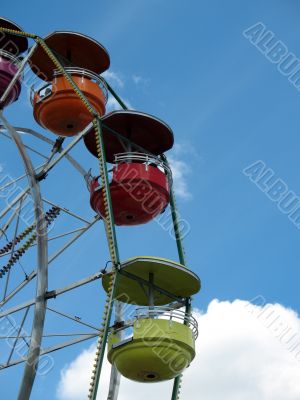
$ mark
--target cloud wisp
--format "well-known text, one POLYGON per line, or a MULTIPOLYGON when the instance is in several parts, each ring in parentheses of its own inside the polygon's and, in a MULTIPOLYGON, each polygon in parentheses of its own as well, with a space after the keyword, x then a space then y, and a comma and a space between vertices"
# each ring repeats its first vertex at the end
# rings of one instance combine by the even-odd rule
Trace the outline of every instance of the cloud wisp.
POLYGON ((186 143, 179 144, 175 144, 170 155, 168 155, 168 159, 171 167, 173 177, 175 193, 178 197, 184 200, 191 200, 193 196, 189 188, 188 182, 188 178, 192 171, 191 167, 185 160, 186 156, 193 157, 196 155, 191 145, 189 145, 186 143))
POLYGON ((105 71, 102 75, 109 83, 119 88, 123 88, 125 85, 123 78, 118 73, 111 71, 105 71))

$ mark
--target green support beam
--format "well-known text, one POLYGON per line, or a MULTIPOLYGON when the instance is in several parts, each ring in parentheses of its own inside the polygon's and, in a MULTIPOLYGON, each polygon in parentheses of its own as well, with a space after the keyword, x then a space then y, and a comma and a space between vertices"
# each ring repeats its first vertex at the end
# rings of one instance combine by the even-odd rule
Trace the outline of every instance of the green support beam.
MULTIPOLYGON (((187 263, 185 253, 183 242, 183 239, 181 234, 179 221, 175 195, 174 190, 170 181, 170 205, 173 224, 177 247, 179 259, 181 264, 187 267, 187 263)), ((182 375, 177 376, 174 380, 172 395, 171 400, 179 400, 180 391, 181 387, 182 375)), ((187 315, 191 315, 191 299, 187 297, 186 302, 185 311, 187 315)), ((169 165, 168 161, 165 155, 162 155, 162 158, 168 166, 169 165)), ((186 326, 189 323, 184 322, 186 326)))

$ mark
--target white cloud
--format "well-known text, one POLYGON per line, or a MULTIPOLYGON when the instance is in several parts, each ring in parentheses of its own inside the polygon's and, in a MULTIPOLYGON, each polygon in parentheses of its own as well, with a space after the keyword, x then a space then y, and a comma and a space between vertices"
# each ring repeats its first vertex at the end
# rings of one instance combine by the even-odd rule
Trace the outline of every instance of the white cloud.
POLYGON ((172 171, 174 186, 175 192, 177 196, 185 200, 188 200, 192 198, 192 195, 188 188, 187 180, 186 177, 190 174, 191 170, 189 166, 185 161, 177 159, 173 156, 169 156, 168 158, 172 171))
POLYGON ((120 88, 123 88, 125 85, 124 81, 118 73, 111 71, 105 71, 102 75, 110 84, 115 85, 120 88))
MULTIPOLYGON (((113 86, 115 86, 120 89, 124 88, 125 84, 125 83, 121 76, 118 74, 112 71, 106 71, 103 73, 103 77, 113 86)), ((108 98, 108 100, 106 106, 106 112, 109 112, 122 109, 117 100, 109 93, 108 98)), ((123 101, 129 109, 133 109, 133 108, 129 101, 121 96, 121 97, 123 101)))
MULTIPOLYGON (((300 382, 299 378, 300 368, 300 319, 295 312, 278 304, 274 305, 257 306, 241 300, 231 302, 214 300, 210 304, 206 313, 196 313, 199 325, 199 337, 197 343, 197 357, 184 374, 181 399, 186 400, 300 400, 300 382), (284 331, 289 334, 284 336, 284 331)), ((57 392, 58 400, 81 400, 86 399, 89 379, 95 350, 93 345, 81 354, 61 372, 61 377, 57 392)), ((167 399, 171 397, 172 382, 157 384, 138 384, 122 378, 120 390, 119 400, 131 400, 145 398, 167 399)), ((106 399, 109 376, 109 365, 106 361, 104 368, 104 374, 101 383, 102 389, 98 399, 106 399)))
POLYGON ((109 112, 121 109, 120 105, 119 104, 115 98, 110 95, 109 94, 108 100, 106 106, 106 111, 109 112))
POLYGON ((195 155, 195 151, 192 146, 185 143, 178 144, 178 143, 173 146, 172 152, 168 156, 168 160, 170 164, 172 171, 174 184, 175 194, 179 197, 185 200, 189 200, 192 198, 192 194, 189 189, 187 179, 192 171, 190 166, 183 158, 187 155, 190 157, 195 155))
POLYGON ((135 84, 138 85, 142 84, 143 85, 148 85, 149 83, 149 79, 143 77, 139 75, 134 75, 136 74, 132 75, 132 79, 135 84))
MULTIPOLYGON (((109 112, 122 109, 122 108, 118 102, 113 96, 109 95, 108 100, 106 106, 106 112, 109 112)), ((129 109, 133 110, 133 108, 129 101, 126 99, 122 98, 123 102, 125 103, 128 108, 129 109)))
POLYGON ((81 353, 72 363, 65 367, 61 372, 61 380, 57 391, 59 399, 70 399, 75 400, 84 399, 87 397, 88 389, 88 378, 91 371, 92 364, 94 357, 95 351, 95 347, 93 344, 91 347, 81 353))
POLYGON ((132 78, 135 84, 139 84, 142 80, 142 77, 137 75, 133 75, 132 78))

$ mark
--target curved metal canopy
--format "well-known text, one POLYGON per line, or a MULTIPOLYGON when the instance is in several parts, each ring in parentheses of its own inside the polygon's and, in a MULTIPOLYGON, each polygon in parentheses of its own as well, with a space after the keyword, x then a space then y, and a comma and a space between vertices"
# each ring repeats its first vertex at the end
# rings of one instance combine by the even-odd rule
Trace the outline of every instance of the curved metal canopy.
MULTIPOLYGON (((50 47, 64 67, 74 66, 91 71, 99 75, 109 68, 110 64, 110 58, 106 49, 97 41, 85 35, 75 32, 61 31, 57 31, 48 35, 44 40, 46 44, 50 47)), ((56 67, 42 48, 39 45, 29 60, 31 68, 38 77, 46 81, 51 81, 53 77, 53 73, 56 67)))
MULTIPOLYGON (((200 289, 201 285, 199 277, 193 272, 182 265, 173 261, 161 258, 141 256, 129 259, 121 264, 120 275, 116 292, 116 298, 120 301, 132 304, 145 305, 149 305, 148 288, 146 282, 149 282, 149 274, 153 274, 154 279, 153 284, 159 288, 181 298, 189 297, 197 293, 200 289)), ((168 304, 173 300, 165 293, 156 291, 154 286, 155 293, 153 305, 163 305, 168 304)), ((105 290, 108 290, 110 279, 110 273, 102 277, 102 284, 105 290)))
MULTIPOLYGON (((123 110, 118 110, 110 113, 102 117, 104 142, 105 142, 106 158, 108 162, 114 162, 114 154, 125 152, 126 143, 120 140, 117 135, 112 134, 111 130, 120 134, 134 143, 131 149, 127 146, 129 151, 139 151, 135 148, 134 144, 138 145, 151 154, 158 155, 162 154, 173 147, 174 140, 173 133, 170 127, 165 123, 159 119, 151 115, 137 111, 123 110)), ((94 131, 92 131, 84 137, 85 145, 92 154, 97 157, 96 143, 94 131)))
MULTIPOLYGON (((0 32, 0 48, 8 52, 18 56, 20 54, 24 52, 28 49, 28 41, 26 37, 18 36, 10 34, 4 32, 0 32)), ((13 22, 7 19, 1 17, 0 20, 0 27, 14 30, 19 31, 23 31, 23 29, 13 22)))

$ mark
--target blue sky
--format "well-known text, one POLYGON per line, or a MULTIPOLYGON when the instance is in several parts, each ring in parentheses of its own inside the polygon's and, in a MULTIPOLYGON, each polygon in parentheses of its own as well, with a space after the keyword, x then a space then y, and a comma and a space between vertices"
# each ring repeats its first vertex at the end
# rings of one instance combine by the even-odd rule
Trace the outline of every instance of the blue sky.
MULTIPOLYGON (((300 4, 296 1, 203 1, 156 0, 106 1, 88 1, 81 3, 52 1, 46 13, 45 4, 28 0, 26 4, 15 2, 13 6, 6 2, 1 7, 1 14, 19 24, 27 31, 44 35, 55 30, 73 30, 92 36, 105 45, 111 55, 111 83, 117 91, 133 108, 156 115, 167 122, 174 130, 176 147, 170 156, 183 173, 178 182, 180 212, 192 228, 184 241, 189 265, 201 277, 203 289, 195 298, 195 306, 204 311, 213 299, 232 301, 236 299, 250 300, 259 295, 271 303, 279 303, 296 311, 300 309, 298 290, 299 271, 298 266, 300 231, 278 208, 242 171, 259 159, 287 184, 287 188, 300 196, 299 165, 299 119, 300 93, 256 47, 243 36, 243 31, 260 21, 299 58, 299 18, 300 4)), ((98 225, 53 266, 49 286, 61 286, 98 270, 108 258, 102 227, 98 225)), ((122 259, 139 254, 149 254, 177 259, 175 242, 154 222, 146 226, 118 230, 122 259)), ((94 215, 89 208, 88 194, 81 179, 76 176, 64 161, 58 169, 41 185, 49 198, 88 217, 94 215)), ((57 307, 95 322, 100 319, 103 296, 97 283, 57 301, 57 307)), ((32 399, 54 399, 60 371, 65 364, 72 361, 87 343, 55 354, 55 369, 46 376, 37 380, 32 399)), ((7 109, 6 114, 12 124, 40 129, 34 122, 31 109, 23 93, 22 102, 7 109)), ((16 162, 18 153, 1 138, 1 162, 12 177, 21 174, 22 166, 16 162)), ((3 399, 15 399, 15 381, 20 379, 23 369, 18 367, 1 373, 0 382, 11 384, 2 386, 3 399)), ((97 174, 97 164, 81 143, 73 152, 87 168, 91 167, 97 174)), ((59 320, 49 319, 49 331, 59 327, 59 320)))

